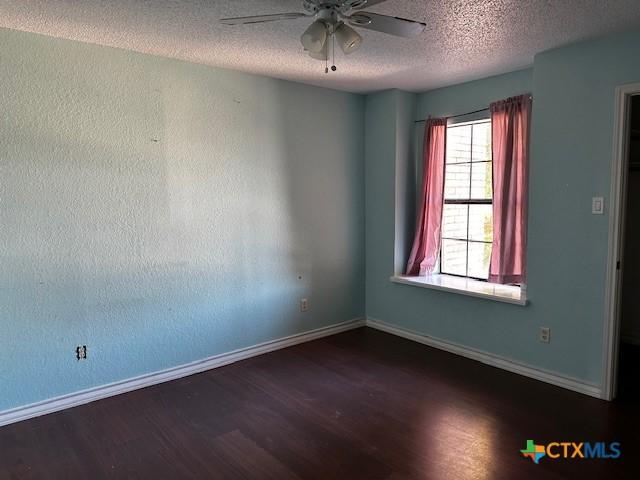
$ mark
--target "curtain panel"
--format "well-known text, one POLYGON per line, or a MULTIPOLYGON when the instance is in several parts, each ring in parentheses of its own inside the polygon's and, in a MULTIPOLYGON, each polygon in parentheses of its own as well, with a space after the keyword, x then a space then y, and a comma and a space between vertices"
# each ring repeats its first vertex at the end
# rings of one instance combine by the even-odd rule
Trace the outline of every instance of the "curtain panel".
POLYGON ((489 273, 489 282, 503 284, 526 284, 526 254, 528 201, 529 145, 532 102, 531 95, 527 94, 500 101, 491 104, 493 172, 493 245, 489 273))
POLYGON ((444 198, 444 176, 446 144, 447 118, 438 118, 436 119, 428 119, 425 126, 423 157, 424 166, 422 184, 422 191, 416 224, 416 231, 411 252, 406 269, 406 274, 415 276, 431 273, 436 265, 440 250, 441 238, 441 228, 444 198))

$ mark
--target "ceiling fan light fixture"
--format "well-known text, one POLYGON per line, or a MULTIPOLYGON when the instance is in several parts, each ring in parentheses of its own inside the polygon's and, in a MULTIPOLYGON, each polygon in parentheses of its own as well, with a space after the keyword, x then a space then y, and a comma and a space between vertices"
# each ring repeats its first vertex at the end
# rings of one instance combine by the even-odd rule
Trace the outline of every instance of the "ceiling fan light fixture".
POLYGON ((361 45, 363 40, 361 36, 352 28, 345 24, 341 24, 336 30, 335 33, 336 39, 341 48, 346 55, 352 53, 358 49, 361 45))
POLYGON ((328 42, 325 42, 323 49, 319 52, 316 52, 308 51, 309 56, 314 59, 317 60, 323 61, 323 62, 328 60, 328 47, 327 49, 328 42))
POLYGON ((325 47, 327 38, 327 27, 325 23, 319 20, 317 20, 304 32, 301 38, 301 41, 304 48, 310 52, 317 53, 322 52, 325 47))

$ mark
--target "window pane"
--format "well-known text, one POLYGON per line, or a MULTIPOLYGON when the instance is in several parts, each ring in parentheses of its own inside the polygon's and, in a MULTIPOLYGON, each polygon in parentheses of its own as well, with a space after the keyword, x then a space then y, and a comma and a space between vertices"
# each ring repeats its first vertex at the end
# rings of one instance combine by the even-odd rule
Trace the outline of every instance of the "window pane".
POLYGON ((465 126, 455 127, 448 127, 447 130, 446 155, 446 164, 452 163, 469 162, 471 161, 471 135, 472 129, 470 124, 465 126))
POLYGON ((484 123, 474 124, 473 127, 472 156, 472 161, 488 161, 492 160, 491 143, 491 122, 486 122, 484 123))
POLYGON ((467 163, 468 164, 458 164, 446 165, 445 172, 445 186, 444 199, 469 199, 470 191, 470 186, 471 164, 467 163))
POLYGON ((483 204, 482 201, 491 202, 493 197, 492 158, 491 142, 492 138, 491 122, 487 120, 478 122, 448 127, 447 136, 444 195, 446 201, 457 201, 463 204, 445 203, 443 211, 442 242, 440 267, 442 273, 464 276, 486 280, 488 276, 493 236, 493 208, 491 204, 483 204), (466 204, 468 200, 479 201, 466 204))
POLYGON ((483 279, 488 279, 489 268, 492 246, 491 244, 471 242, 469 242, 469 267, 468 276, 483 279))
POLYGON ((469 240, 484 241, 491 242, 493 233, 493 209, 492 205, 469 205, 469 240))
POLYGON ((472 164, 471 169, 472 180, 471 181, 471 198, 476 199, 492 199, 492 162, 484 162, 482 163, 476 163, 472 164))
POLYGON ((442 250, 442 273, 466 276, 466 266, 467 242, 463 241, 451 240, 443 239, 442 250))
POLYGON ((447 238, 466 239, 467 235, 468 205, 444 205, 442 228, 442 236, 447 238))

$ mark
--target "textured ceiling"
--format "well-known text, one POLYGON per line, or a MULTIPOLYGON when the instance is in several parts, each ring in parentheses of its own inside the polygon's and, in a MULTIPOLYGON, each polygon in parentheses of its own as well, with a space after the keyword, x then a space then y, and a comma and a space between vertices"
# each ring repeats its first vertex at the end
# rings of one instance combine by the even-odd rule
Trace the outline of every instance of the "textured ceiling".
POLYGON ((389 0, 370 9, 375 12, 420 20, 427 23, 427 30, 418 39, 404 39, 369 31, 361 31, 365 41, 362 48, 348 57, 336 52, 337 73, 324 74, 324 63, 309 58, 302 50, 299 38, 310 21, 306 19, 234 27, 218 25, 218 19, 224 17, 301 11, 301 0, 108 0, 0 0, 0 27, 4 27, 190 61, 349 91, 364 92, 392 88, 419 91, 531 66, 535 53, 583 39, 640 26, 640 0, 389 0))

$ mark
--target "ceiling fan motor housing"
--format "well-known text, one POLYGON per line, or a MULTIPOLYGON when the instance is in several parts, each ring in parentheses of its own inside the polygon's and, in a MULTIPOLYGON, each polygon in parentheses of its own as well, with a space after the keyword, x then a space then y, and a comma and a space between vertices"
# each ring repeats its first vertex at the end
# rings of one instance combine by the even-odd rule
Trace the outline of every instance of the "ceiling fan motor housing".
POLYGON ((308 12, 313 14, 317 14, 328 11, 334 13, 335 13, 336 21, 338 16, 347 14, 350 10, 364 8, 368 2, 367 0, 303 0, 303 9, 308 12))
POLYGON ((339 21, 339 12, 335 5, 327 4, 320 7, 316 14, 316 19, 324 22, 329 25, 336 25, 339 21))

